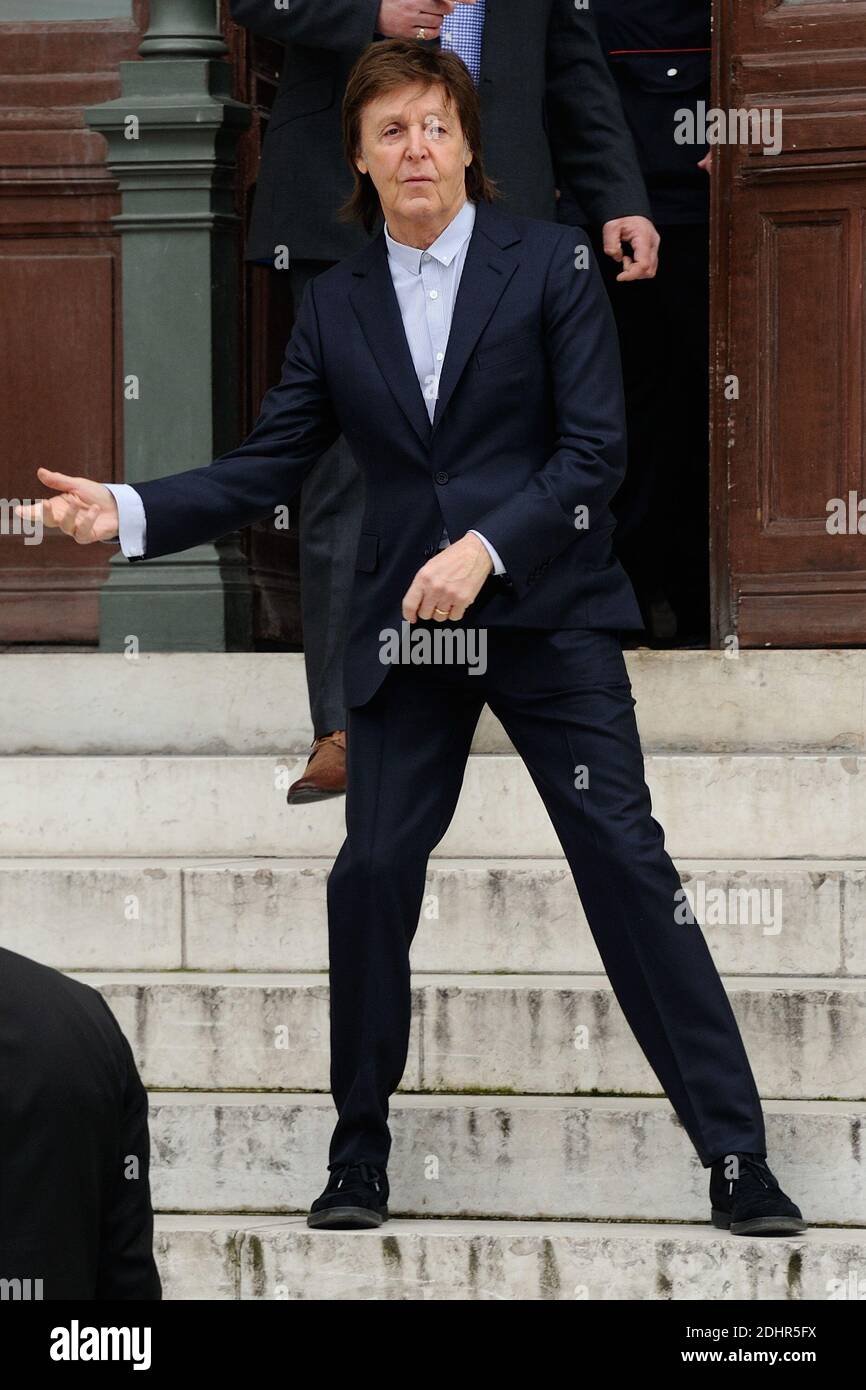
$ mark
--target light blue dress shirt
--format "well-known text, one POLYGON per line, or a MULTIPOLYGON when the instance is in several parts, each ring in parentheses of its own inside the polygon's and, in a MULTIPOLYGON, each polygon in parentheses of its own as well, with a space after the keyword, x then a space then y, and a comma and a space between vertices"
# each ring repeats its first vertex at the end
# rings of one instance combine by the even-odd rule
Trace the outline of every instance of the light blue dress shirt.
MULTIPOLYGON (((445 357, 455 301, 475 221, 475 204, 467 200, 453 219, 426 251, 394 241, 385 222, 384 229, 390 271, 410 351, 429 417, 432 423, 438 394, 438 383, 445 357)), ((504 566, 497 552, 480 532, 471 528, 490 554, 496 574, 504 574, 504 566)), ((450 544, 447 532, 443 529, 439 550, 450 544)))
MULTIPOLYGON (((386 222, 384 229, 389 266, 413 362, 431 422, 435 411, 439 379, 446 352, 454 305, 475 220, 475 204, 466 200, 457 214, 426 251, 393 240, 386 222)), ((126 557, 144 556, 146 543, 146 518, 141 496, 131 484, 106 483, 118 507, 120 547, 126 557)), ((488 550, 496 575, 504 574, 505 568, 497 551, 474 527, 473 532, 488 550)), ((450 544, 447 531, 443 530, 439 550, 450 544)))

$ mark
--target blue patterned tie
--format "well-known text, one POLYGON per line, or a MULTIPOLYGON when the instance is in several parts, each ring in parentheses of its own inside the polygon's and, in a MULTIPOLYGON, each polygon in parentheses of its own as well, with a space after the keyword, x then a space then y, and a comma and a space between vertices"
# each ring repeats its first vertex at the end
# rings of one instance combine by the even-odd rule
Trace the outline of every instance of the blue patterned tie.
POLYGON ((462 60, 469 70, 477 86, 480 79, 481 57, 486 0, 475 0, 474 4, 459 3, 453 12, 442 20, 440 35, 441 47, 455 52, 462 60))

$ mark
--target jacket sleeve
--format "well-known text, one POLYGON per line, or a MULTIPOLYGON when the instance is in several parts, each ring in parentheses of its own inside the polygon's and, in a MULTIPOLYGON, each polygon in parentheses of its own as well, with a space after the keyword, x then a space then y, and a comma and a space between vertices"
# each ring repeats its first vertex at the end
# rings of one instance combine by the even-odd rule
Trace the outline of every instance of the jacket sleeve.
POLYGON ((595 18, 588 10, 577 10, 572 0, 553 0, 547 39, 547 84, 546 99, 549 137, 559 189, 576 200, 591 222, 599 226, 615 218, 627 215, 652 216, 649 199, 617 88, 600 44, 595 18))
POLYGON ((525 486, 473 522, 500 554, 517 598, 524 596, 542 565, 585 537, 600 518, 624 479, 626 464, 625 408, 617 329, 598 265, 581 229, 563 228, 549 266, 544 289, 542 313, 555 416, 555 448, 525 486), (578 247, 585 252, 586 265, 579 269, 576 265, 578 247), (584 526, 582 510, 588 510, 588 526, 584 526))
POLYGON ((162 1287, 153 1252, 153 1215, 149 1178, 150 1151, 148 1123, 148 1097, 137 1070, 131 1048, 104 999, 103 1003, 113 1022, 123 1054, 125 1076, 114 1175, 104 1201, 100 1232, 99 1260, 95 1296, 99 1300, 161 1300, 162 1287))
POLYGON ((317 461, 339 436, 340 431, 322 369, 318 317, 315 305, 314 280, 307 284, 286 351, 280 380, 263 398, 260 414, 252 430, 242 444, 206 465, 132 484, 144 504, 146 545, 144 556, 128 557, 130 564, 171 554, 223 537, 258 520, 272 518, 278 506, 288 505, 317 461))
POLYGON ((373 41, 381 0, 290 0, 288 7, 277 9, 272 0, 230 0, 231 17, 239 24, 258 34, 283 42, 292 42, 335 51, 359 51, 373 41))

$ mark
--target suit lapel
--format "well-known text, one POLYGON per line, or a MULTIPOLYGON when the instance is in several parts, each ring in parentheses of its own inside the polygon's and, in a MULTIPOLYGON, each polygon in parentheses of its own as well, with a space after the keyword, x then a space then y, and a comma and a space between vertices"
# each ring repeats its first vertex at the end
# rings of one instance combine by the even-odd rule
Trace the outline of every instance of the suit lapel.
MULTIPOLYGON (((433 431, 437 429, 477 341, 487 324, 519 263, 516 257, 502 251, 487 233, 491 215, 488 205, 482 203, 477 206, 475 226, 470 240, 454 307, 445 358, 439 380, 439 391, 434 414, 433 431)), ((504 244, 519 238, 506 236, 504 244)))
POLYGON ((394 397, 423 444, 428 447, 476 343, 494 311, 519 262, 506 248, 521 240, 511 220, 488 204, 479 203, 454 307, 432 427, 413 362, 389 268, 383 231, 367 248, 365 256, 353 273, 358 282, 349 296, 368 345, 394 397))
POLYGON ((370 247, 365 262, 355 273, 358 283, 350 297, 361 327, 373 355, 395 399, 425 446, 430 445, 431 425, 421 388, 416 374, 388 264, 385 234, 381 231, 370 247))

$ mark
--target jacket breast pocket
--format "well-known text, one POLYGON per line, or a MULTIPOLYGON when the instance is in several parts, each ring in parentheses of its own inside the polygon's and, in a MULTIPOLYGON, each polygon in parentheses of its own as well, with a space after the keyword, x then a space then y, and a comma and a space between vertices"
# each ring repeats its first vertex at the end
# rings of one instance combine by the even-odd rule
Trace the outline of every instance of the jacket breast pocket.
POLYGON ((376 571, 378 563, 378 546, 379 536, 362 532, 359 537, 359 541, 356 556, 355 569, 368 572, 376 571))
POLYGON ((268 126, 269 132, 278 129, 293 120, 329 108, 333 102, 335 82, 335 75, 331 73, 310 78, 279 92, 271 113, 268 126))
POLYGON ((500 368, 513 363, 527 363, 533 354, 539 351, 538 339, 534 333, 525 333, 511 337, 506 341, 488 347, 482 346, 475 354, 476 365, 479 369, 500 368))

